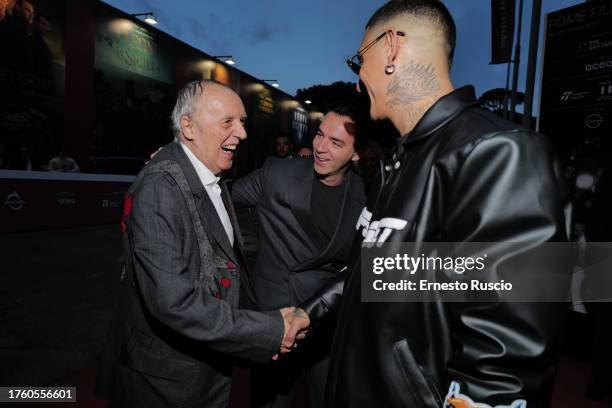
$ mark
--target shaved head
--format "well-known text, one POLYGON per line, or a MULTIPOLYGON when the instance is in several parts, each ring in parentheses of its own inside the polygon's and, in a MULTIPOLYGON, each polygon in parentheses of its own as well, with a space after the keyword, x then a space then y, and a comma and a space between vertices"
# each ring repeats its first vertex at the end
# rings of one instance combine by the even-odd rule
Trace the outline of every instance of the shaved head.
POLYGON ((438 33, 441 39, 441 44, 447 57, 449 69, 451 67, 456 41, 456 30, 454 21, 448 10, 442 2, 438 0, 391 0, 375 12, 366 25, 367 30, 376 28, 391 21, 403 23, 402 25, 408 30, 412 28, 426 27, 438 33))

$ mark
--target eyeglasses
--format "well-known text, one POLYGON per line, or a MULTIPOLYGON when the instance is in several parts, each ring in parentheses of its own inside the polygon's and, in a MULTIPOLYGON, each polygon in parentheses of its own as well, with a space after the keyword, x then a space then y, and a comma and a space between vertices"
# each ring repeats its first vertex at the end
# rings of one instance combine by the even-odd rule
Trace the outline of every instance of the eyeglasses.
MULTIPOLYGON (((388 30, 382 33, 372 41, 366 45, 360 50, 352 57, 346 61, 346 62, 349 67, 355 74, 359 75, 360 69, 363 62, 363 56, 367 50, 368 50, 374 45, 388 33, 388 30)), ((405 36, 405 33, 401 31, 396 31, 397 36, 405 36)))

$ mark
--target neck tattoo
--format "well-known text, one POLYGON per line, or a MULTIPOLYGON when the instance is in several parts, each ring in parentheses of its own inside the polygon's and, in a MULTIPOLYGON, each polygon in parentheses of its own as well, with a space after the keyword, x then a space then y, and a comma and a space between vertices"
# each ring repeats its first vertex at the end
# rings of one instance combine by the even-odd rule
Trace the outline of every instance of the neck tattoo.
POLYGON ((389 84, 387 90, 388 98, 386 105, 390 108, 395 109, 399 109, 403 111, 402 118, 412 128, 430 106, 440 88, 440 82, 435 73, 435 67, 431 64, 426 65, 411 61, 398 70, 389 84))

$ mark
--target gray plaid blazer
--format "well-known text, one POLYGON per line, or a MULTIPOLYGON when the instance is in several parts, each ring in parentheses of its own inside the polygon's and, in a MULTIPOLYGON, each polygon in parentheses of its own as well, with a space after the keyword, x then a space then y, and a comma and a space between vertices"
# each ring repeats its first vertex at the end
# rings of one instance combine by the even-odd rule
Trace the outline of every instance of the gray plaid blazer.
POLYGON ((278 311, 261 312, 239 308, 241 298, 253 304, 255 300, 246 272, 241 269, 239 254, 231 246, 213 205, 188 158, 178 143, 170 143, 144 168, 128 191, 123 220, 126 265, 117 312, 115 317, 105 360, 98 377, 97 393, 111 399, 111 407, 226 407, 228 402, 233 357, 266 363, 278 350, 284 330, 282 318, 278 311))

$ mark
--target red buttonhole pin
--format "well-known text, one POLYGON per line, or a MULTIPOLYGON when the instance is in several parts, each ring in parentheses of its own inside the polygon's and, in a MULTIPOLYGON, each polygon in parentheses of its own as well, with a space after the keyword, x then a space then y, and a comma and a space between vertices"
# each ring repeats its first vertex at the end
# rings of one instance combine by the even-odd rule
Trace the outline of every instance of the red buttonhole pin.
POLYGON ((227 287, 231 286, 231 282, 230 279, 223 277, 220 281, 221 285, 225 288, 229 288, 227 287))

